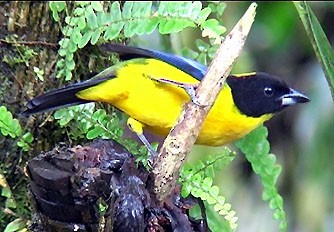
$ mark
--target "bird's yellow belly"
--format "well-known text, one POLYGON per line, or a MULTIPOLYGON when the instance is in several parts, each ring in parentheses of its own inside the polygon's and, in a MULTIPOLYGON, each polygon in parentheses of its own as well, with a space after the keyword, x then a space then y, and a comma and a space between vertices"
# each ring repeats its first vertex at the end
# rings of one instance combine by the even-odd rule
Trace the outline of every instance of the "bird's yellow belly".
MULTIPOLYGON (((149 64, 144 67, 143 64, 131 64, 128 68, 125 66, 117 72, 116 78, 107 81, 80 93, 80 97, 90 99, 107 102, 113 105, 131 117, 142 123, 150 130, 155 133, 162 135, 167 135, 179 116, 183 105, 191 99, 188 95, 182 88, 173 86, 170 84, 162 83, 152 80, 160 78, 170 79, 176 81, 191 83, 198 83, 198 80, 177 69, 171 70, 171 65, 165 71, 163 64, 158 65, 154 64, 149 64)), ((251 118, 241 114, 234 104, 230 88, 226 85, 220 93, 216 102, 205 120, 196 143, 199 144, 213 146, 220 146, 241 138, 269 118, 268 116, 257 118, 251 118)))
MULTIPOLYGON (((140 122, 146 125, 147 128, 153 132, 164 136, 168 134, 170 130, 175 124, 185 103, 191 99, 188 96, 183 90, 179 91, 175 91, 175 89, 164 89, 164 87, 155 87, 154 90, 150 88, 152 90, 144 93, 136 94, 132 91, 130 92, 128 97, 125 101, 121 101, 115 104, 118 108, 122 110, 130 116, 140 122)), ((267 118, 252 118, 241 115, 239 111, 235 106, 230 104, 231 100, 227 98, 231 95, 224 92, 230 91, 228 87, 224 88, 228 88, 221 92, 216 102, 205 120, 197 140, 195 144, 199 144, 213 146, 220 146, 234 141, 244 136, 265 121, 267 118)))

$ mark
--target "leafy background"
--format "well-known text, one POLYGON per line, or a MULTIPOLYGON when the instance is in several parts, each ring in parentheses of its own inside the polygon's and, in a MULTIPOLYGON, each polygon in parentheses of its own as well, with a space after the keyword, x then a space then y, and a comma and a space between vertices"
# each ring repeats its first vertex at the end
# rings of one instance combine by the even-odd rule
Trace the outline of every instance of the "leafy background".
MULTIPOLYGON (((290 108, 279 114, 267 123, 270 152, 275 154, 277 161, 282 167, 281 174, 278 180, 278 190, 283 198, 288 222, 288 231, 330 231, 334 226, 334 203, 332 199, 334 192, 334 151, 333 147, 334 109, 328 85, 295 7, 292 2, 258 3, 257 15, 242 55, 235 66, 233 72, 265 71, 279 76, 292 86, 306 93, 312 99, 310 103, 290 108)), ((179 29, 175 26, 163 22, 164 17, 146 22, 147 28, 157 23, 163 24, 149 35, 141 35, 140 30, 136 31, 139 22, 129 24, 115 23, 119 16, 113 16, 112 27, 101 26, 104 18, 94 18, 92 13, 101 11, 99 5, 92 4, 90 9, 85 12, 78 10, 72 19, 68 19, 66 28, 62 28, 66 37, 60 43, 63 49, 58 51, 60 56, 56 65, 59 80, 58 86, 62 86, 62 80, 76 78, 71 74, 84 65, 73 54, 88 43, 95 44, 100 36, 121 41, 127 40, 131 44, 184 55, 197 59, 203 63, 207 63, 214 51, 217 35, 230 30, 250 4, 246 2, 228 2, 214 9, 221 20, 219 25, 213 20, 204 22, 201 18, 206 12, 193 19, 207 34, 213 35, 213 39, 195 40, 201 37, 200 31, 193 28, 182 30, 186 23, 181 24, 179 29), (79 18, 83 15, 90 19, 87 31, 80 36, 73 25, 80 25, 85 28, 79 18), (119 31, 119 37, 115 38, 109 37, 108 30, 119 31)), ((191 183, 201 185, 219 185, 220 192, 232 206, 229 216, 233 219, 233 212, 236 212, 238 219, 238 231, 279 231, 279 223, 272 218, 273 212, 261 198, 263 188, 259 178, 252 170, 244 155, 233 156, 228 152, 218 163, 225 168, 215 173, 214 184, 208 179, 193 178, 191 183), (232 162, 225 166, 225 159, 232 162)), ((26 185, 21 171, 12 171, 23 168, 28 155, 9 147, 5 136, 16 138, 15 142, 22 151, 27 150, 32 142, 33 135, 25 132, 30 122, 23 128, 19 128, 17 120, 11 120, 12 116, 1 106, 0 113, 5 119, 14 122, 7 127, 14 128, 12 134, 4 130, 5 126, 1 126, 0 138, 3 142, 1 157, 1 170, 13 169, 4 173, 7 180, 15 180, 9 184, 15 190, 17 204, 25 200, 24 189, 18 187, 26 185), (11 155, 19 152, 16 158, 11 155)), ((118 121, 114 118, 113 123, 106 123, 111 121, 102 110, 96 111, 93 118, 101 124, 91 128, 92 123, 84 116, 93 112, 92 106, 74 109, 71 114, 59 111, 53 116, 59 120, 59 126, 47 117, 42 118, 48 130, 65 130, 60 134, 54 133, 56 138, 71 131, 71 139, 75 138, 79 142, 83 142, 82 131, 90 132, 89 137, 94 138, 96 134, 103 133, 103 128, 107 128, 115 134, 105 134, 106 137, 119 138, 118 121), (80 112, 80 127, 66 128, 67 123, 73 119, 80 112)), ((334 39, 334 3, 309 3, 331 43, 334 39)), ((4 54, 0 56, 2 62, 15 68, 17 63, 27 64, 28 60, 38 52, 33 49, 17 49, 16 53, 22 54, 15 61, 4 54)), ((210 148, 197 146, 190 156, 189 163, 198 164, 198 160, 204 154, 209 157, 223 153, 221 148, 210 148)), ((8 101, 1 102, 16 116, 26 102, 20 99, 20 104, 8 104, 8 101)), ((37 79, 41 81, 49 78, 42 65, 32 69, 37 79)), ((2 75, 0 92, 4 99, 8 98, 6 89, 9 82, 2 75)), ((116 61, 112 59, 91 65, 98 71, 116 61)), ((38 140, 35 153, 54 145, 38 140)), ((96 51, 88 46, 80 56, 82 60, 87 59, 87 54, 94 56, 96 51)), ((213 193, 207 198, 214 202, 222 201, 213 187, 213 193)), ((10 199, 11 192, 6 192, 3 187, 1 200, 10 199)), ((259 133, 259 141, 264 141, 262 137, 268 133, 262 128, 254 134, 259 133)), ((211 221, 220 221, 218 215, 209 213, 211 221)), ((20 213, 26 216, 28 205, 22 205, 20 213)), ((1 215, 1 225, 7 225, 8 217, 1 215)), ((57 18, 57 10, 61 15, 61 8, 53 9, 53 18, 57 18)), ((32 132, 36 138, 38 133, 46 133, 39 128, 32 132)), ((268 155, 268 145, 263 145, 264 149, 261 154, 268 155)), ((162 14, 171 14, 167 5, 162 14)), ((246 153, 241 141, 237 146, 246 153)), ((268 162, 276 162, 273 157, 269 155, 268 162)), ((270 172, 275 176, 279 170, 274 169, 270 172)), ((6 200, 6 206, 16 203, 6 200)), ((0 19, 6 15, 2 11, 0 19)), ((133 146, 133 150, 138 150, 138 146, 133 146)), ((187 13, 189 9, 185 7, 184 12, 187 13)), ((125 13, 123 17, 131 17, 125 13)), ((237 149, 231 145, 232 151, 237 149)), ((47 89, 51 86, 42 86, 47 89)))
MULTIPOLYGON (((279 179, 280 191, 283 195, 290 225, 289 231, 329 231, 333 228, 333 203, 331 199, 334 189, 333 179, 334 175, 334 151, 332 143, 334 137, 331 132, 334 127, 334 109, 329 87, 319 64, 315 56, 308 38, 296 11, 291 2, 259 3, 255 23, 247 42, 243 57, 239 61, 236 67, 237 71, 262 70, 275 74, 281 77, 293 86, 307 93, 312 101, 308 104, 288 109, 275 117, 266 124, 269 131, 269 139, 271 146, 271 150, 277 157, 279 162, 283 167, 282 175, 279 179)), ((275 228, 269 214, 265 216, 267 211, 258 200, 259 193, 253 195, 254 189, 258 189, 258 180, 251 174, 245 179, 241 166, 237 165, 233 171, 239 170, 241 179, 237 179, 233 183, 248 183, 232 190, 232 194, 235 200, 245 197, 243 202, 239 202, 239 207, 234 209, 238 212, 247 212, 246 208, 256 208, 252 215, 244 214, 246 224, 239 224, 239 230, 244 231, 266 231, 270 228, 275 228), (259 226, 259 221, 265 222, 259 226)), ((320 22, 329 40, 333 44, 334 34, 332 21, 334 14, 334 3, 309 3, 320 22)), ((239 14, 241 6, 236 3, 230 3, 224 14, 228 22, 239 14)), ((244 216, 239 213, 240 220, 244 216)))

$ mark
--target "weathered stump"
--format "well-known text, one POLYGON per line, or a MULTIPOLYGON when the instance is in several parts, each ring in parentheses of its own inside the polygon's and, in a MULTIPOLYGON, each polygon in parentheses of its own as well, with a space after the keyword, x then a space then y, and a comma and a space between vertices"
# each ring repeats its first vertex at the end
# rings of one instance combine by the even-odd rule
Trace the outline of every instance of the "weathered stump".
POLYGON ((196 221, 189 218, 188 209, 196 203, 193 199, 181 199, 179 192, 179 188, 175 189, 174 194, 161 205, 157 203, 147 189, 150 182, 149 173, 141 165, 137 165, 133 156, 117 143, 103 140, 99 140, 83 147, 79 146, 70 149, 62 145, 29 161, 28 166, 28 172, 31 180, 30 189, 36 212, 35 220, 31 228, 32 231, 128 231, 207 231, 206 224, 201 220, 196 221))

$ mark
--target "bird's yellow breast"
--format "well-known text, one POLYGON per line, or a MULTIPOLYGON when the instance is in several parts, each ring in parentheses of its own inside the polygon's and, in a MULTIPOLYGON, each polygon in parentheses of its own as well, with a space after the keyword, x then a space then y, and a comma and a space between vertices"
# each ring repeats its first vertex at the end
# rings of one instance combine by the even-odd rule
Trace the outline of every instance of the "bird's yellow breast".
MULTIPOLYGON (((153 59, 133 59, 115 68, 115 78, 109 80, 88 89, 79 92, 77 96, 83 99, 95 101, 102 101, 113 105, 131 117, 144 124, 149 130, 162 135, 167 135, 172 126, 174 125, 181 111, 183 104, 190 100, 188 94, 181 88, 165 83, 161 83, 154 80, 160 78, 193 84, 198 83, 199 81, 182 71, 164 62, 153 59)), ((218 146, 226 144, 242 137, 271 117, 271 115, 265 115, 258 118, 248 117, 240 112, 234 104, 230 87, 226 83, 205 120, 196 143, 211 146, 218 146)))

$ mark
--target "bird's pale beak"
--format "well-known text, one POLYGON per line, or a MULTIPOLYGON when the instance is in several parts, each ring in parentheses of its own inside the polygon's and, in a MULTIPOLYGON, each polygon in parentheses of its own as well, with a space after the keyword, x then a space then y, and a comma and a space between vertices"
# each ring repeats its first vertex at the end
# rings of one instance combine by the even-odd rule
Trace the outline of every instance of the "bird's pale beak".
POLYGON ((285 94, 278 99, 281 101, 281 106, 288 106, 293 105, 299 103, 305 103, 310 101, 310 99, 308 97, 301 93, 291 88, 290 89, 290 93, 286 94, 285 94))

